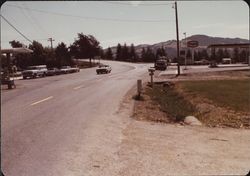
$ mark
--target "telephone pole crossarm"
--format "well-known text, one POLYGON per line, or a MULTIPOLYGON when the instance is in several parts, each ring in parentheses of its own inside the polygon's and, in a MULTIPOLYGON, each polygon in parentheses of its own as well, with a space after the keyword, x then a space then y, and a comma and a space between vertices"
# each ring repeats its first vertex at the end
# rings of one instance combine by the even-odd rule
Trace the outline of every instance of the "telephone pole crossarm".
POLYGON ((51 44, 51 49, 53 49, 53 45, 52 42, 55 41, 54 39, 50 38, 48 38, 48 42, 49 40, 51 44))

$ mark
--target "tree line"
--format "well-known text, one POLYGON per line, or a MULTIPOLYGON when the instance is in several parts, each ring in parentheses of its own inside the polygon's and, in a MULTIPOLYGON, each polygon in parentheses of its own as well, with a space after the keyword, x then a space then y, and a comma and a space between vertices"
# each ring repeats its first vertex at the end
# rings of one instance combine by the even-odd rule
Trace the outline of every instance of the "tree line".
MULTIPOLYGON (((45 47, 37 41, 33 41, 28 47, 30 49, 34 52, 27 54, 14 54, 13 64, 22 69, 26 68, 27 66, 38 65, 46 65, 49 67, 56 67, 60 68, 65 65, 69 65, 72 66, 76 64, 76 59, 89 59, 90 66, 92 65, 92 61, 95 56, 100 56, 102 49, 99 45, 99 41, 95 37, 91 35, 85 35, 82 33, 78 33, 77 38, 69 47, 63 42, 59 43, 55 48, 45 47)), ((23 43, 14 40, 9 42, 13 48, 23 47, 23 43)), ((1 55, 1 66, 3 67, 7 66, 7 60, 6 56, 1 55)))
MULTIPOLYGON (((92 64, 92 60, 97 56, 103 59, 130 62, 149 62, 153 63, 158 59, 162 57, 168 58, 168 55, 164 47, 162 46, 154 51, 150 46, 142 47, 141 50, 136 51, 134 44, 127 46, 127 44, 122 45, 118 42, 116 49, 112 49, 109 47, 104 51, 100 45, 100 43, 93 35, 85 35, 82 33, 78 33, 74 43, 68 46, 62 42, 58 44, 55 48, 45 47, 37 41, 33 41, 28 47, 29 49, 33 50, 33 53, 27 54, 16 54, 14 58, 13 63, 19 68, 25 68, 32 65, 46 65, 49 67, 56 67, 60 68, 65 65, 69 65, 71 66, 75 65, 77 59, 89 59, 90 67, 92 64)), ((194 55, 194 60, 197 61, 204 59, 209 61, 214 60, 218 63, 222 61, 222 58, 226 58, 231 57, 234 62, 244 62, 248 60, 247 58, 249 54, 249 52, 245 50, 240 50, 236 47, 234 50, 229 52, 227 49, 219 49, 215 50, 209 55, 207 49, 195 50, 194 55)), ((21 47, 24 45, 20 42, 14 40, 9 42, 13 48, 21 47)), ((5 56, 1 55, 1 63, 2 67, 6 66, 7 62, 5 56)), ((187 58, 191 58, 191 51, 192 50, 188 49, 186 55, 187 58)), ((176 57, 171 59, 174 62, 178 62, 176 57)), ((183 62, 185 56, 181 55, 182 59, 179 59, 183 62)))

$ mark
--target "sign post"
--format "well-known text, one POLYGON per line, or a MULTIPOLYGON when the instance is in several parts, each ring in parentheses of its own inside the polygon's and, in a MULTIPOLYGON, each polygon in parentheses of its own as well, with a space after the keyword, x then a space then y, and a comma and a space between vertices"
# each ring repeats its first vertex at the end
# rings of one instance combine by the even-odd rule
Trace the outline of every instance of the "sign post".
POLYGON ((192 65, 194 62, 194 49, 196 46, 197 48, 199 44, 198 41, 193 41, 195 40, 191 41, 188 41, 187 44, 188 47, 192 48, 192 65))

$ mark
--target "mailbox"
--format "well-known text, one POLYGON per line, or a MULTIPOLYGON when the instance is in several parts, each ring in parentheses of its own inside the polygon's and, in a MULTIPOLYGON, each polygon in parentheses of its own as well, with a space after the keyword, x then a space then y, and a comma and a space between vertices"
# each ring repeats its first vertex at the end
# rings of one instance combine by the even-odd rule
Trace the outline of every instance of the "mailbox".
POLYGON ((151 78, 151 85, 153 88, 153 77, 155 70, 155 68, 153 67, 151 67, 148 69, 149 73, 149 74, 151 78))
POLYGON ((151 67, 148 69, 150 77, 152 75, 154 75, 155 69, 156 68, 151 67))

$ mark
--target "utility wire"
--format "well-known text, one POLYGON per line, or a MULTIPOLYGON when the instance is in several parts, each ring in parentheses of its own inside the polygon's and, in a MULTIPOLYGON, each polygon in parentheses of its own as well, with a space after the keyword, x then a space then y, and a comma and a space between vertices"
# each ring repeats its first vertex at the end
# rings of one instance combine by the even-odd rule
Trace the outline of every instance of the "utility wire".
POLYGON ((80 16, 67 14, 55 12, 40 10, 36 9, 26 8, 14 5, 5 5, 7 6, 11 6, 11 7, 27 9, 34 11, 40 12, 41 13, 45 13, 57 15, 73 17, 87 19, 97 20, 110 21, 131 22, 160 22, 173 21, 175 20, 143 20, 137 19, 133 20, 127 19, 109 18, 92 17, 86 16, 80 16))
POLYGON ((12 27, 21 35, 27 40, 32 43, 33 42, 29 39, 23 34, 14 26, 1 14, 1 17, 12 27))

